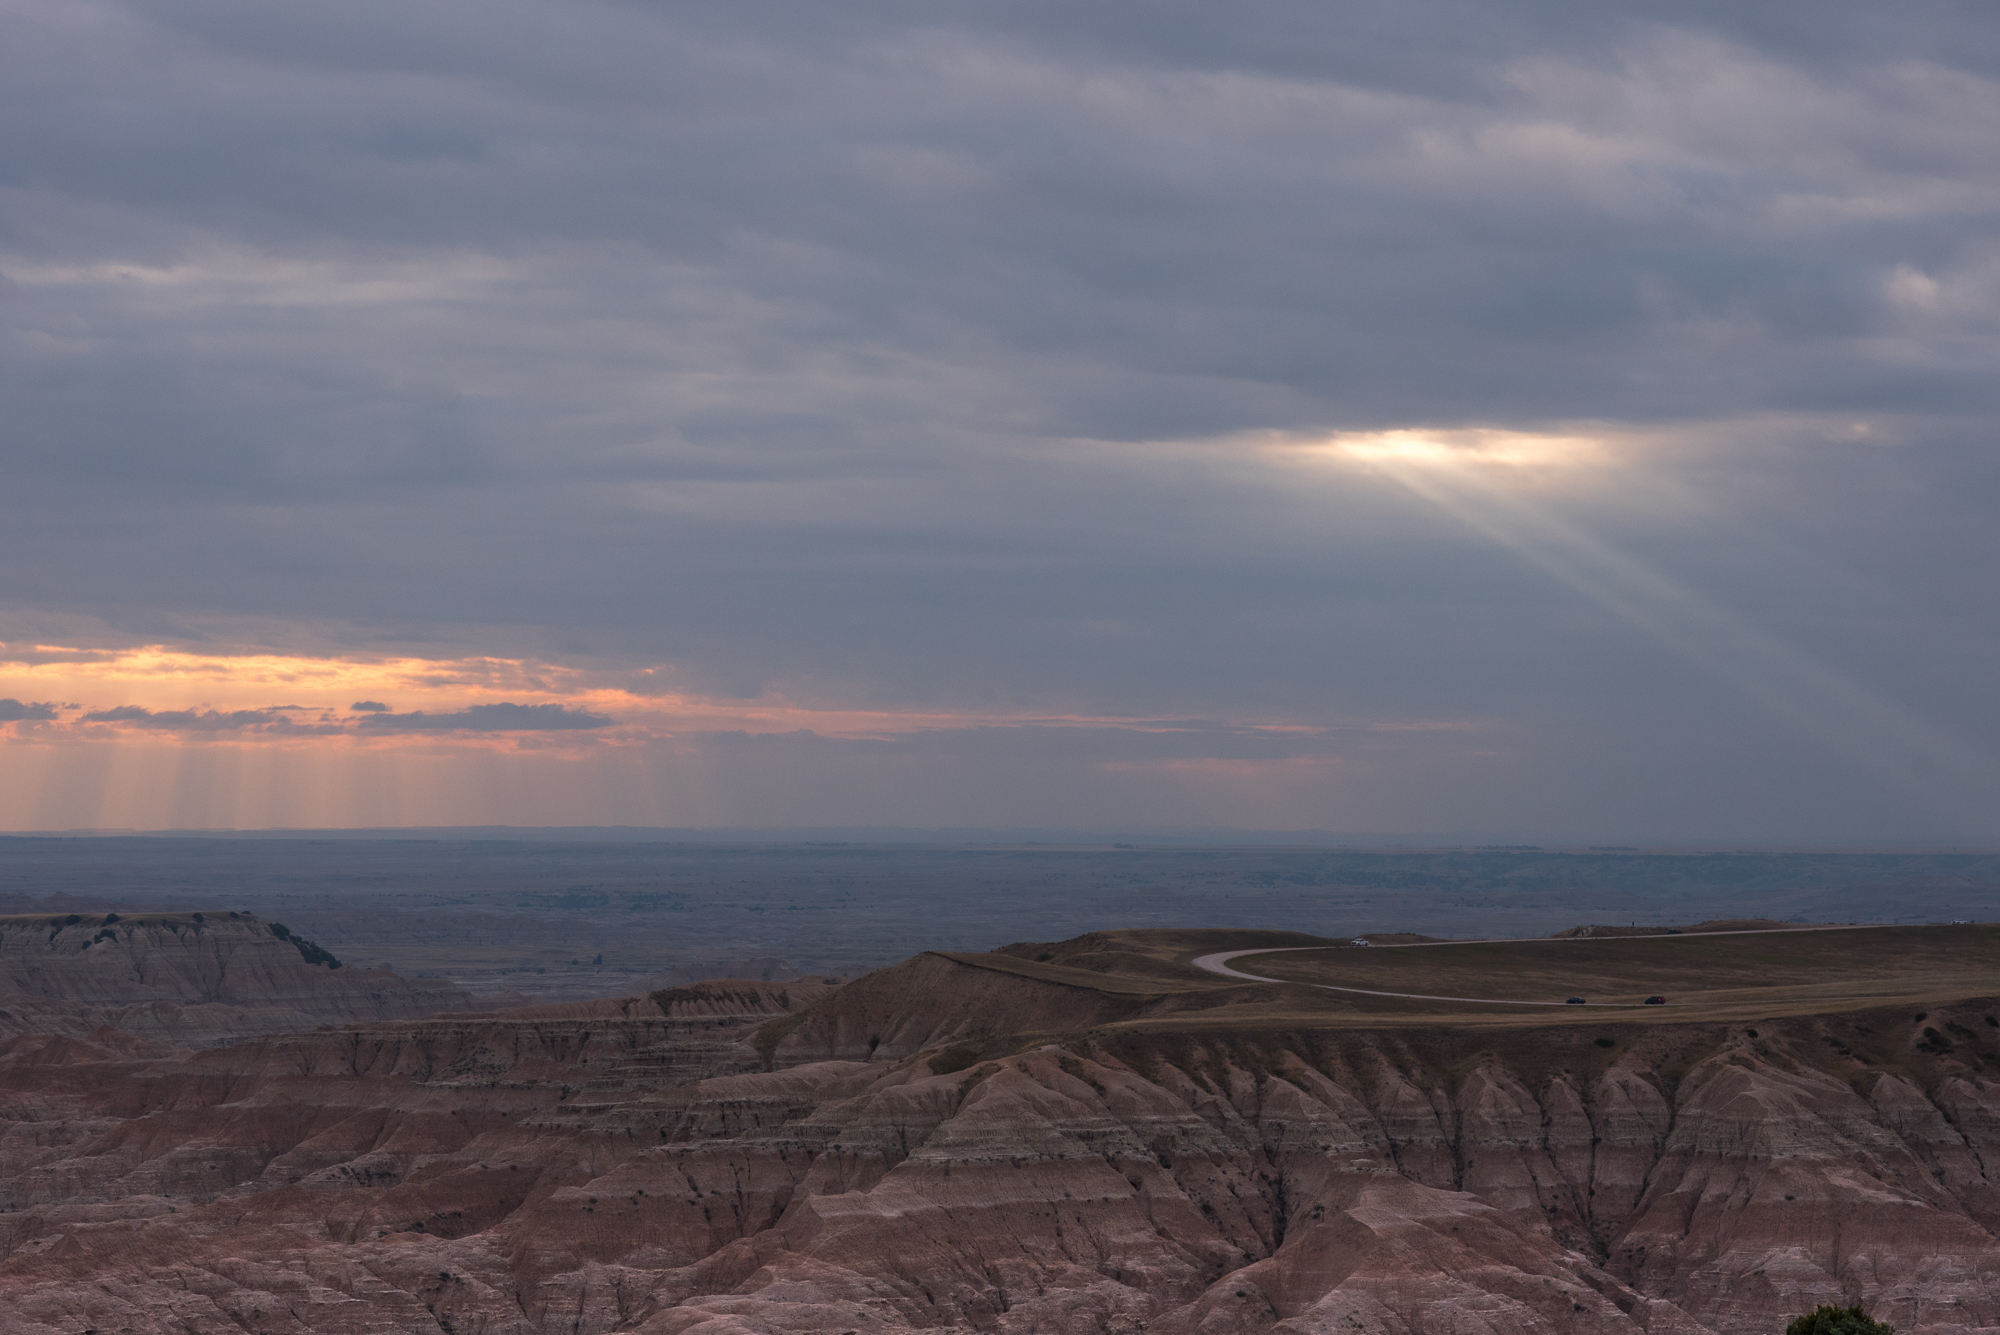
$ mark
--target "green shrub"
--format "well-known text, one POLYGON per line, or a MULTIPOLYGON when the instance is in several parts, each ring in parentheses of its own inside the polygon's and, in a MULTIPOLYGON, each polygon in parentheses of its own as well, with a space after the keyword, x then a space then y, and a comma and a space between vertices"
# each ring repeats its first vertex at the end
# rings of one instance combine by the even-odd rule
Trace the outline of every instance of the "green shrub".
POLYGON ((295 935, 281 923, 274 922, 269 925, 272 934, 280 940, 288 942, 298 949, 303 960, 309 965, 323 964, 334 971, 344 966, 331 952, 311 941, 295 935))
POLYGON ((1895 1335, 1893 1326, 1869 1318, 1860 1306, 1845 1308, 1822 1304, 1811 1312, 1798 1317, 1788 1324, 1785 1335, 1895 1335))

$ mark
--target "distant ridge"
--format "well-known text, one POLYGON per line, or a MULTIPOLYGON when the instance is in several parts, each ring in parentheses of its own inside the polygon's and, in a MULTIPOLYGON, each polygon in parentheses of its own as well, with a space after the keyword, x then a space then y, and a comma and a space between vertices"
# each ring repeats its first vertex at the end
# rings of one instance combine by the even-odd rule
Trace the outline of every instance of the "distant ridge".
POLYGON ((251 914, 224 910, 172 912, 133 910, 129 912, 0 915, 0 1037, 28 1034, 84 1036, 103 1026, 199 1048, 247 1037, 306 1030, 328 1023, 412 1019, 471 1008, 473 997, 452 983, 406 980, 387 970, 340 966, 321 948, 251 914))

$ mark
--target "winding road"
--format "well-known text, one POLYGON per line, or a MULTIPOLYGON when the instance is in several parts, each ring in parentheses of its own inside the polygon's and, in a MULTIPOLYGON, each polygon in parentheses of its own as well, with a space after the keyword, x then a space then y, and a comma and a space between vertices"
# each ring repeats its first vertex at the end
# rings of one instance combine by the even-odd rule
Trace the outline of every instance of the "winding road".
MULTIPOLYGON (((1471 998, 1394 992, 1306 983, 1246 973, 1229 967, 1229 961, 1243 956, 1344 948, 1331 945, 1325 946, 1241 949, 1207 954, 1190 961, 1198 969, 1239 980, 1293 984, 1339 992, 1382 997, 1491 1005, 1567 1007, 1567 1001, 1530 1001, 1494 998, 1471 998)), ((1898 924, 1817 924, 1795 927, 1735 929, 1715 932, 1672 933, 1683 940, 1717 936, 1759 935, 1858 930, 1898 924)), ((1383 945, 1374 949, 1414 949, 1498 943, 1503 938, 1465 941, 1437 941, 1383 945)), ((1588 1007, 1628 1009, 1642 1007, 1644 1002, 1604 1003, 1585 1003, 1588 1007)), ((1609 939, 1600 937, 1544 938, 1545 942, 1583 942, 1609 939)), ((1624 939, 1664 940, 1668 938, 1656 936, 1624 939)), ((1976 924, 1953 922, 1951 926, 1976 924)))
MULTIPOLYGON (((1279 983, 1292 981, 1245 973, 1229 967, 1229 961, 1247 955, 1258 955, 1305 950, 1339 949, 1339 947, 1258 948, 1213 953, 1195 958, 1191 963, 1196 967, 1209 972, 1242 980, 1279 983)), ((1569 1007, 1572 1003, 1564 1001, 1530 1001, 1490 998, 1472 998, 1382 991, 1321 984, 1298 983, 1323 990, 1382 997, 1497 1005, 1569 1007)), ((1604 1008, 1635 1008, 1645 1003, 1587 1003, 1583 1005, 1604 1008)))

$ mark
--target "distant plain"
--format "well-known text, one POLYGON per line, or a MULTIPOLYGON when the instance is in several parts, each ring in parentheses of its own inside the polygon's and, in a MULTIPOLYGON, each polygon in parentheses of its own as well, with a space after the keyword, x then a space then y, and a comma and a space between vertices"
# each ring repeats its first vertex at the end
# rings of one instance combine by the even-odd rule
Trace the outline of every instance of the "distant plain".
MULTIPOLYGON (((1401 930, 1441 937, 1538 937, 1584 923, 1671 925, 1751 915, 1798 922, 1918 923, 2000 917, 2000 855, 1981 853, 1646 852, 1613 850, 903 845, 829 842, 749 843, 453 836, 426 838, 0 837, 0 911, 237 908, 286 924, 355 963, 456 980, 477 992, 551 1000, 629 994, 660 983, 718 976, 787 977, 810 971, 851 975, 929 949, 984 951, 1019 940, 1060 940, 1097 929, 1177 927, 1284 929, 1326 937, 1401 930)), ((1575 982, 1577 988, 1621 995, 1660 987, 1634 976, 1575 982)), ((1261 972, 1317 967, 1275 955, 1261 972)), ((1386 978, 1407 965, 1370 959, 1386 978)))

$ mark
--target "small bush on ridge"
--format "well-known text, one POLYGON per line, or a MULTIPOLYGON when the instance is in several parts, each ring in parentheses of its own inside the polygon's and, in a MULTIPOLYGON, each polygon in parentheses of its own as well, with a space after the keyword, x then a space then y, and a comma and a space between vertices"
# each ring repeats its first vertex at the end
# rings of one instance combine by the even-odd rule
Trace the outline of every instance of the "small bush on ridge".
POLYGON ((1788 1324, 1784 1335, 1894 1335, 1894 1329, 1891 1325, 1869 1318, 1860 1306, 1845 1308, 1822 1304, 1809 1313, 1799 1316, 1788 1324))

